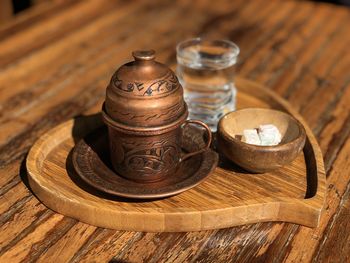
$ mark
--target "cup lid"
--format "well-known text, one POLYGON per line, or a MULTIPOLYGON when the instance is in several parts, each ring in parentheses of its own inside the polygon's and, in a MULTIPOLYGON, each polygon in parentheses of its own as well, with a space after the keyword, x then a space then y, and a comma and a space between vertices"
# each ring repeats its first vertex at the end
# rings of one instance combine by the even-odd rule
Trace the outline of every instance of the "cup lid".
POLYGON ((104 111, 109 117, 108 123, 115 122, 114 126, 128 126, 131 130, 136 127, 151 128, 177 123, 179 119, 183 119, 187 114, 187 108, 184 101, 183 94, 183 90, 174 72, 164 64, 155 61, 155 50, 139 50, 132 52, 134 60, 123 65, 114 73, 108 86, 106 92, 106 97, 104 111))
POLYGON ((114 74, 112 78, 111 83, 117 91, 126 92, 131 96, 146 97, 144 98, 155 96, 163 95, 171 92, 179 87, 179 83, 174 73, 165 65, 156 61, 155 60, 155 50, 138 50, 132 52, 134 59, 134 61, 125 64, 118 69, 114 74))

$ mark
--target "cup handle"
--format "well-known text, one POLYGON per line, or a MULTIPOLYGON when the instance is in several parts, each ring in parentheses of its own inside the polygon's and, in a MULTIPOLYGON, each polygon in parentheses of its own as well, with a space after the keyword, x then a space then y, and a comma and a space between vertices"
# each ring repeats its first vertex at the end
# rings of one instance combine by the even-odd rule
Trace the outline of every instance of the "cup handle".
POLYGON ((181 162, 187 159, 192 156, 199 154, 208 150, 211 144, 212 140, 212 134, 210 128, 203 122, 199 120, 187 120, 182 126, 183 129, 186 125, 193 123, 191 124, 195 124, 204 127, 208 135, 208 139, 206 144, 205 147, 194 152, 189 153, 185 154, 180 157, 180 162, 181 162))

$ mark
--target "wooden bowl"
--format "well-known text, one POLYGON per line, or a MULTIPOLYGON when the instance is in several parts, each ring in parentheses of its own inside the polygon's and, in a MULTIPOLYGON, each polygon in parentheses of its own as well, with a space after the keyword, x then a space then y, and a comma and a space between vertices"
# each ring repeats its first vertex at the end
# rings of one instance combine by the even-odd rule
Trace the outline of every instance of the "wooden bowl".
POLYGON ((281 167, 291 162, 296 158, 303 148, 305 144, 306 135, 303 126, 294 118, 288 114, 280 111, 268 109, 256 108, 247 108, 237 111, 228 113, 221 119, 218 125, 218 146, 220 151, 230 160, 247 170, 252 172, 259 173, 267 172, 281 167), (275 146, 261 146, 248 144, 241 141, 238 137, 243 134, 243 130, 257 128, 263 124, 273 124, 278 128, 282 136, 282 142, 275 146))

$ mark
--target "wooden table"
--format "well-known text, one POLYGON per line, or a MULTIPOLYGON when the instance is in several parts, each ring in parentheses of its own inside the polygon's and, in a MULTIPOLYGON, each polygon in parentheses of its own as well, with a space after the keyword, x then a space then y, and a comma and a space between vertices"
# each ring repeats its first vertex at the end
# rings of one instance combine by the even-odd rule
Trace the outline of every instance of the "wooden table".
POLYGON ((21 16, 0 28, 0 262, 30 262, 38 260, 45 262, 179 262, 190 261, 213 262, 350 262, 350 87, 350 9, 321 3, 298 1, 243 1, 179 1, 175 4, 171 1, 81 1, 58 1, 54 4, 21 16), (181 233, 147 233, 118 231, 93 227, 56 213, 48 209, 35 198, 26 186, 25 158, 30 147, 40 136, 58 124, 75 116, 98 111, 104 98, 105 88, 113 71, 122 63, 130 59, 130 52, 135 49, 149 47, 156 49, 158 60, 170 64, 175 64, 175 44, 181 40, 198 35, 233 40, 242 48, 237 72, 242 76, 264 84, 288 100, 304 117, 316 135, 323 152, 327 174, 328 196, 319 228, 313 229, 287 223, 263 223, 213 231, 181 233))

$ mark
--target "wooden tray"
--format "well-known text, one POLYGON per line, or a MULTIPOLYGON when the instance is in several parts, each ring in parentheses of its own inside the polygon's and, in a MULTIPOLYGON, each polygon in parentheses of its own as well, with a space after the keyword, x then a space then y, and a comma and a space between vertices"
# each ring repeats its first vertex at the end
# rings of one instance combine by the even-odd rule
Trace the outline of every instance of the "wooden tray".
POLYGON ((273 221, 286 221, 313 227, 317 227, 325 197, 326 182, 322 155, 318 145, 310 129, 301 117, 287 102, 270 91, 250 81, 242 79, 237 79, 238 93, 238 108, 251 107, 262 107, 279 109, 290 113, 304 125, 307 133, 307 139, 304 151, 292 164, 272 173, 260 174, 250 174, 240 169, 231 163, 222 161, 211 176, 198 186, 181 194, 168 198, 149 202, 135 201, 130 201, 100 193, 80 181, 74 172, 70 162, 72 149, 74 145, 80 138, 100 124, 100 115, 95 115, 68 121, 56 127, 40 138, 30 150, 27 160, 27 167, 30 187, 37 197, 50 208, 64 215, 72 217, 86 223, 101 227, 124 230, 158 232, 191 231, 222 228, 258 222, 273 221))

